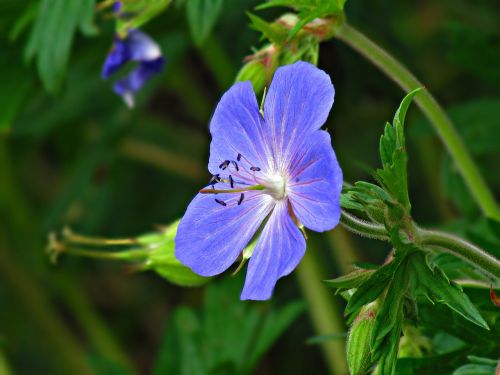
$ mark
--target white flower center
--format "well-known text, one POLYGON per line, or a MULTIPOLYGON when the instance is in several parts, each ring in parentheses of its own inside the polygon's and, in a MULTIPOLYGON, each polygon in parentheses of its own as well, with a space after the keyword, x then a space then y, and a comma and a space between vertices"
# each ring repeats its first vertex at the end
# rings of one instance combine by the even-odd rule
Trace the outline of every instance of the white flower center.
POLYGON ((265 182, 266 180, 265 187, 266 187, 265 191, 273 197, 274 199, 279 200, 284 199, 287 195, 287 177, 280 173, 276 173, 265 177, 265 182))

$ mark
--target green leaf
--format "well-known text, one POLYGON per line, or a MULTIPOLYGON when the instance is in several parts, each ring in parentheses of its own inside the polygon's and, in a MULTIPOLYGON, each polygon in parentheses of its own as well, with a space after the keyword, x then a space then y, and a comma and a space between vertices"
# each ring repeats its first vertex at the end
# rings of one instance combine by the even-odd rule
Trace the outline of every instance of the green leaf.
POLYGON ((127 17, 121 17, 117 18, 116 28, 116 32, 123 37, 125 37, 130 29, 135 29, 139 28, 164 11, 170 4, 173 0, 135 0, 133 1, 123 2, 121 12, 128 15, 127 17))
POLYGON ((269 348, 304 310, 304 302, 293 302, 279 309, 274 308, 269 304, 246 303, 239 300, 242 281, 241 276, 213 283, 207 288, 201 313, 201 319, 190 309, 182 307, 177 310, 165 333, 163 344, 156 361, 154 374, 247 374, 252 373, 255 366, 269 348))
POLYGON ((361 285, 366 282, 375 271, 371 270, 357 269, 347 274, 334 279, 326 280, 324 282, 328 286, 333 288, 342 289, 350 289, 357 288, 361 285))
POLYGON ((317 18, 342 14, 346 0, 333 0, 329 1, 319 0, 271 0, 256 7, 258 9, 264 9, 274 7, 289 7, 298 12, 299 21, 295 25, 290 31, 288 35, 288 39, 292 38, 301 30, 303 26, 317 18))
POLYGON ((468 364, 460 367, 453 372, 453 375, 495 375, 495 372, 496 366, 476 364, 468 364))
POLYGON ((409 271, 411 275, 412 292, 414 296, 422 295, 434 303, 443 303, 462 316, 466 319, 485 329, 489 329, 487 324, 471 301, 459 286, 448 280, 441 270, 436 267, 432 269, 428 266, 423 253, 417 252, 411 258, 409 271))
POLYGON ((290 303, 278 310, 274 310, 269 313, 262 324, 258 337, 252 348, 251 352, 246 360, 245 369, 247 373, 253 373, 251 371, 258 362, 274 343, 298 317, 305 309, 305 304, 301 301, 297 301, 290 303))
POLYGON ((274 23, 270 23, 259 17, 249 12, 246 13, 250 19, 251 23, 251 27, 260 32, 270 41, 277 45, 283 45, 287 38, 288 33, 286 29, 282 26, 278 24, 274 23))
POLYGON ((382 169, 376 172, 377 178, 386 191, 390 194, 409 212, 411 206, 408 195, 407 158, 405 143, 404 128, 405 117, 410 104, 414 97, 421 89, 417 88, 406 95, 403 99, 395 114, 392 125, 387 123, 385 127, 384 133, 381 138, 379 150, 382 163, 382 169))
POLYGON ((223 0, 187 0, 186 4, 187 10, 187 16, 191 33, 196 45, 201 46, 202 44, 210 34, 220 14, 223 4, 223 0))
POLYGON ((400 263, 399 258, 395 258, 391 262, 384 265, 370 275, 370 277, 362 284, 358 288, 355 293, 351 297, 345 310, 345 314, 349 315, 358 311, 363 306, 375 300, 386 288, 393 276, 400 263))
POLYGON ((93 17, 95 4, 93 0, 83 0, 79 1, 67 0, 42 0, 39 5, 36 19, 25 52, 25 56, 28 61, 36 57, 38 72, 46 90, 52 93, 58 91, 64 78, 74 36, 77 29, 86 35, 94 35, 98 32, 93 23, 93 17))
POLYGON ((193 311, 185 307, 180 307, 174 313, 169 323, 166 328, 162 345, 156 359, 152 374, 155 375, 176 374, 183 375, 202 375, 207 373, 201 358, 199 342, 200 332, 201 329, 199 320, 193 311))

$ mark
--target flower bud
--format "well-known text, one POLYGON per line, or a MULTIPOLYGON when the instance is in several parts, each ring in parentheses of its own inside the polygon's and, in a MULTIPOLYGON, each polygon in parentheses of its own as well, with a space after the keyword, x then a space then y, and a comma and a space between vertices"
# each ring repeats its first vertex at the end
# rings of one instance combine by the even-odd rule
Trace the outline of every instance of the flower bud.
POLYGON ((146 261, 138 266, 137 270, 150 270, 155 272, 169 282, 182 286, 198 286, 206 283, 210 279, 198 275, 193 272, 187 267, 179 262, 174 254, 175 245, 174 240, 179 222, 177 221, 167 227, 159 232, 145 235, 138 237, 137 241, 141 244, 149 249, 146 261))
POLYGON ((237 82, 247 81, 251 81, 255 92, 262 92, 267 82, 267 77, 266 68, 261 62, 256 60, 253 60, 246 63, 240 70, 235 80, 237 82))
POLYGON ((377 303, 373 302, 363 307, 359 314, 352 325, 348 336, 347 347, 347 357, 349 369, 351 375, 361 375, 366 373, 369 368, 373 364, 371 358, 371 350, 370 343, 376 315, 377 303))

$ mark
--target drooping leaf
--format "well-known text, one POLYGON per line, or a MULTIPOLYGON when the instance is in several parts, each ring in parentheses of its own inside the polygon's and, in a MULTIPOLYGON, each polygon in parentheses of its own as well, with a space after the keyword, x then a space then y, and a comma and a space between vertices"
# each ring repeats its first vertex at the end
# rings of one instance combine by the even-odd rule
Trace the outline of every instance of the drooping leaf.
POLYGON ((170 4, 173 0, 135 0, 133 1, 126 1, 122 2, 122 6, 120 12, 127 16, 121 16, 117 18, 116 31, 121 36, 125 37, 130 29, 136 29, 142 26, 163 12, 170 4))
POLYGON ((75 1, 71 0, 42 0, 39 5, 35 23, 32 29, 29 41, 26 47, 25 56, 28 61, 36 57, 36 63, 40 77, 47 91, 56 92, 60 87, 64 78, 74 36, 78 28, 84 34, 89 36, 97 34, 97 30, 93 23, 93 17, 95 4, 94 0, 75 1))
POLYGON ((201 46, 202 44, 210 34, 217 21, 223 6, 223 0, 186 0, 187 16, 192 37, 197 45, 201 46))

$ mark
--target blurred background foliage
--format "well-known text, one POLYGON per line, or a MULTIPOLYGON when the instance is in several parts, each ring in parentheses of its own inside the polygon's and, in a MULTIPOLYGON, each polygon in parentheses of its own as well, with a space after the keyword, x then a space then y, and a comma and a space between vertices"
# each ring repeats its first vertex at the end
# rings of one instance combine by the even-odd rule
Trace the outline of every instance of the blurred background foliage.
MULTIPOLYGON (((328 373, 327 366, 316 343, 329 339, 341 344, 345 331, 340 322, 330 338, 317 338, 307 314, 311 309, 292 275, 279 283, 272 302, 252 303, 237 300, 243 278, 227 276, 200 288, 178 288, 149 272, 125 276, 120 265, 62 255, 57 266, 50 263, 45 251, 47 233, 67 226, 85 235, 128 237, 151 231, 155 224, 167 224, 180 217, 198 188, 210 177, 206 168, 209 142, 208 123, 219 97, 233 82, 245 56, 261 45, 259 34, 249 28, 247 14, 260 2, 248 0, 178 1, 143 27, 160 45, 167 60, 165 73, 151 81, 138 96, 137 108, 129 110, 100 77, 101 66, 111 46, 115 25, 106 10, 93 16, 94 1, 41 0, 37 1, 0 0, 0 372, 54 374, 141 374, 328 373)), ((495 0, 470 1, 458 0, 407 2, 380 0, 365 2, 353 0, 345 5, 348 20, 403 61, 447 109, 496 196, 500 198, 500 122, 497 115, 500 107, 500 7, 495 0)), ((331 75, 336 88, 336 101, 327 125, 347 181, 370 179, 370 171, 378 165, 378 141, 385 121, 390 119, 402 96, 400 89, 354 51, 335 40, 320 46, 319 66, 331 75)), ((415 220, 422 224, 443 226, 467 237, 500 256, 500 224, 482 218, 449 157, 425 119, 414 108, 409 115, 410 188, 415 220)), ((469 324, 442 307, 431 315, 447 321, 442 326, 435 320, 421 323, 433 337, 435 363, 444 374, 461 365, 476 363, 466 356, 498 356, 498 320, 490 335, 465 334, 469 324), (462 353, 448 361, 449 352, 462 353)), ((326 235, 312 234, 308 246, 321 263, 312 265, 320 280, 344 274, 352 261, 381 263, 388 250, 384 244, 351 236, 339 228, 326 235)), ((408 358, 401 361, 401 373, 428 373, 430 363, 408 358)), ((483 314, 495 315, 486 290, 468 289, 471 299, 484 305, 483 314)), ((258 15, 270 20, 281 14, 279 9, 261 11, 258 15)), ((336 319, 340 321, 342 300, 324 288, 338 308, 336 319)), ((446 260, 450 270, 455 259, 446 260)))

